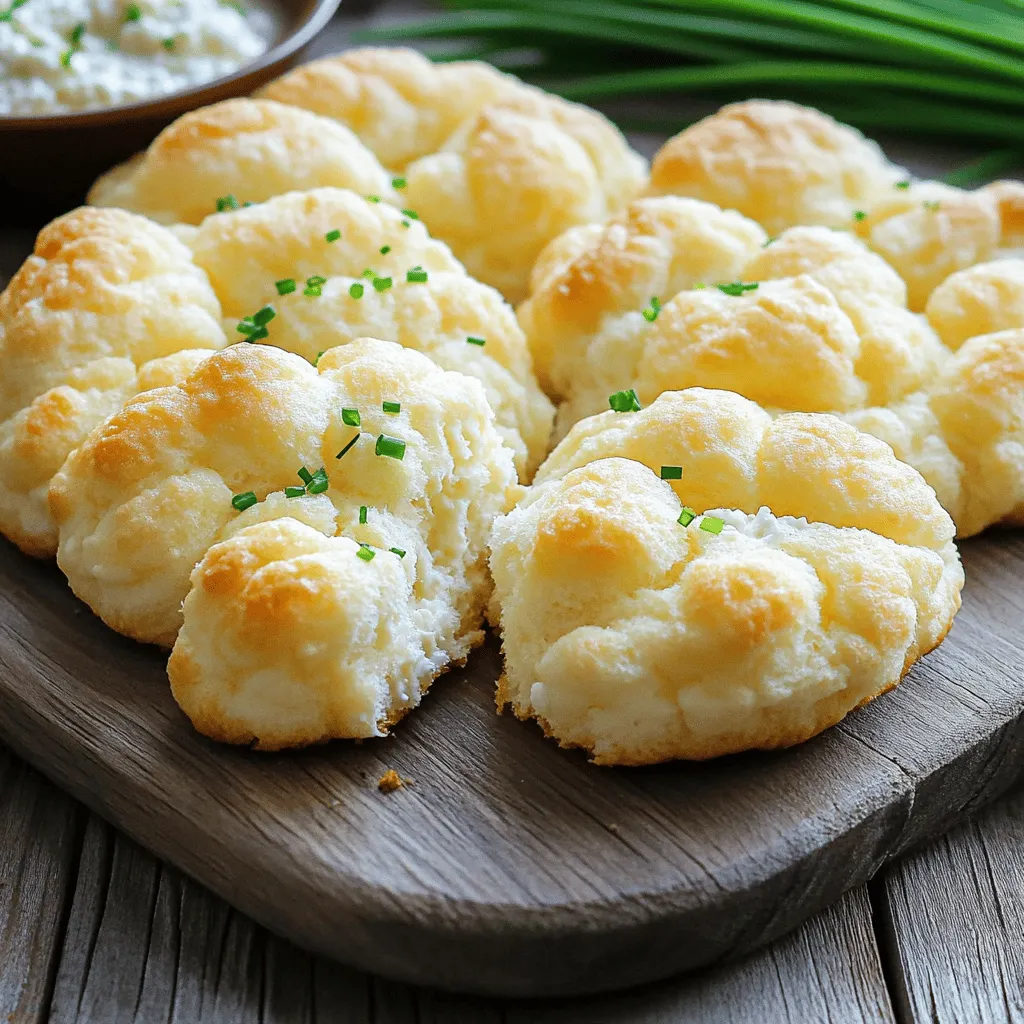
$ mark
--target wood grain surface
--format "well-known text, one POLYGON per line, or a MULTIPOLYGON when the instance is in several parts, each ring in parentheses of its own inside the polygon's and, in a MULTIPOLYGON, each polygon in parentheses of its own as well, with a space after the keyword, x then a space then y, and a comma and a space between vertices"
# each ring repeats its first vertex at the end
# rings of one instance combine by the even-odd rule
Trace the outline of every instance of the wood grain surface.
POLYGON ((791 751, 637 770, 599 769, 545 741, 536 728, 493 713, 492 692, 499 661, 493 645, 476 653, 467 669, 440 680, 424 705, 387 740, 327 747, 294 755, 269 756, 215 746, 194 733, 169 696, 161 654, 111 634, 73 599, 56 569, 28 561, 8 546, 0 547, 0 732, 9 744, 109 820, 267 926, 311 949, 390 977, 453 989, 514 995, 573 993, 636 984, 744 952, 775 938, 871 875, 885 859, 948 826, 1005 787, 1021 770, 1024 646, 1019 625, 1024 538, 1005 533, 963 545, 968 578, 963 609, 946 644, 913 670, 901 687, 815 740, 791 751), (416 782, 391 796, 379 793, 375 781, 390 767, 416 782))

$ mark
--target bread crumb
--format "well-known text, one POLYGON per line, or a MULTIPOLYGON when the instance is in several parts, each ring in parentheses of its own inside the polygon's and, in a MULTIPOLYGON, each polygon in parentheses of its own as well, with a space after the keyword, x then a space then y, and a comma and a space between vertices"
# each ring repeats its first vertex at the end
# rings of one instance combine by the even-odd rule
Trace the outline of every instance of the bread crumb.
POLYGON ((404 778, 393 769, 389 769, 382 775, 378 781, 378 789, 383 793, 391 793, 413 782, 411 778, 404 778))

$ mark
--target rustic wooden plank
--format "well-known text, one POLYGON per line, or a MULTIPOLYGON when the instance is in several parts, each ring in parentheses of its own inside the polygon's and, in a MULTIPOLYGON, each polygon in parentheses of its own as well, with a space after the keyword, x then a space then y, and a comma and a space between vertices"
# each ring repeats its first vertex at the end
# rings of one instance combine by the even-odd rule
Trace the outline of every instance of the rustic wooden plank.
POLYGON ((50 993, 80 844, 82 813, 74 801, 0 746, 0 1019, 15 1024, 32 1024, 46 1020, 50 993))
POLYGON ((972 821, 890 868, 875 886, 875 897, 882 907, 882 935, 901 1019, 909 1024, 1000 1024, 1024 1022, 1024 834, 1024 791, 1019 790, 972 821))

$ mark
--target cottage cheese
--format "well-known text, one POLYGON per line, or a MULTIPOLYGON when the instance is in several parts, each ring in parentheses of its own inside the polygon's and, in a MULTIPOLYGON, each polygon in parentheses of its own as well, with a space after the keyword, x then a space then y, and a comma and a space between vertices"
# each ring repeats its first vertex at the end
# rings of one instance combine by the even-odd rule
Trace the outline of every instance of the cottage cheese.
POLYGON ((277 34, 276 18, 262 0, 103 0, 0 0, 0 115, 36 115, 134 103, 204 83, 233 72, 266 51, 277 34))

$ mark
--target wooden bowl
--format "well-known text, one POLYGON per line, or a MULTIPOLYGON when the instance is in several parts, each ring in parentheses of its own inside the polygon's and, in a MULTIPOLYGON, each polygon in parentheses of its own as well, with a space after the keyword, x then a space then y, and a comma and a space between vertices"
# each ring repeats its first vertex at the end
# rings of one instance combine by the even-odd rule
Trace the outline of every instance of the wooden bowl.
POLYGON ((262 55, 234 73, 195 87, 134 104, 49 115, 0 117, 0 188, 4 197, 0 223, 36 225, 83 202, 87 190, 98 175, 148 145, 163 128, 185 112, 215 102, 251 93, 294 65, 337 10, 341 0, 276 0, 284 14, 284 26, 276 43, 262 55))

